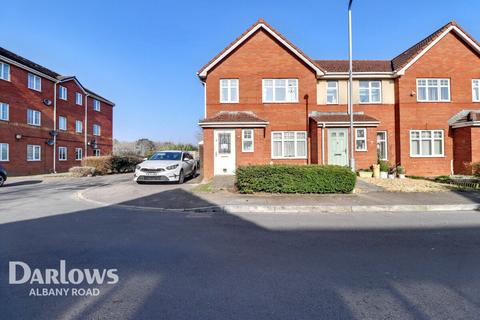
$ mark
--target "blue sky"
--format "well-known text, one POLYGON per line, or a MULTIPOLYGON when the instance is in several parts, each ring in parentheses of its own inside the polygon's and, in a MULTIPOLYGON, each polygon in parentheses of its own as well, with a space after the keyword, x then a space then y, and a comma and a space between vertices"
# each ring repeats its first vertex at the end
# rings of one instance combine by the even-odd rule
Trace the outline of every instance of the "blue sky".
MULTIPOLYGON (((196 142, 197 122, 203 115, 203 89, 196 75, 197 70, 258 19, 262 17, 313 59, 347 59, 346 0, 286 1, 100 1, 27 1, 18 0, 3 2, 0 23, 0 45, 64 75, 76 75, 84 85, 117 103, 114 113, 114 137, 123 140, 133 140, 144 137, 156 140, 182 142, 196 142)), ((478 18, 480 1, 420 0, 354 0, 354 59, 390 59, 450 20, 455 20, 476 38, 480 40, 480 26, 478 18)))

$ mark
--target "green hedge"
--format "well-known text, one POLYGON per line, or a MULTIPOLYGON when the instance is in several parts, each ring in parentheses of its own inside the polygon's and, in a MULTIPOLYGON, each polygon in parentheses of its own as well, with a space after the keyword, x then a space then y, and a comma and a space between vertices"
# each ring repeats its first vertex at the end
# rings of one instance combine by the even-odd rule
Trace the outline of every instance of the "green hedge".
POLYGON ((250 166, 240 167, 236 169, 237 187, 240 193, 246 193, 261 192, 276 193, 349 193, 353 191, 356 181, 356 175, 349 168, 338 166, 300 165, 262 165, 258 166, 250 166))
POLYGON ((82 159, 82 166, 87 167, 91 167, 95 168, 96 174, 103 175, 113 173, 120 173, 133 172, 136 165, 143 161, 142 157, 134 156, 128 156, 109 155, 105 156, 94 156, 86 157, 82 159))

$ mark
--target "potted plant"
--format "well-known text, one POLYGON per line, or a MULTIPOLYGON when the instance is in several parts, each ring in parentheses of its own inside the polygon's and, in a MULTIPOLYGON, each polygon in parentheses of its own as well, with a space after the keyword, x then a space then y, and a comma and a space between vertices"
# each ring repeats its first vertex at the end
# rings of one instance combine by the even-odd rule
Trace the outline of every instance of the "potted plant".
POLYGON ((398 176, 400 179, 404 179, 405 177, 405 168, 403 167, 404 166, 398 165, 396 169, 398 176))
POLYGON ((373 171, 369 168, 365 168, 367 169, 362 169, 358 170, 358 176, 362 178, 371 178, 373 175, 373 171))
POLYGON ((389 168, 388 173, 388 178, 391 179, 395 179, 396 175, 396 168, 393 166, 389 168))
POLYGON ((386 179, 388 178, 388 174, 390 167, 390 165, 388 161, 381 160, 380 162, 379 160, 380 170, 380 178, 382 179, 386 179))

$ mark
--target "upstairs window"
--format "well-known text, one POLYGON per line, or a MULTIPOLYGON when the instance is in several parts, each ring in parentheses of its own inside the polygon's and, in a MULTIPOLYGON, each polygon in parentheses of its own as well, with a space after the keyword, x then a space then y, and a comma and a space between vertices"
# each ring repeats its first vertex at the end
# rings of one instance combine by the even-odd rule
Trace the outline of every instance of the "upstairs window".
POLYGON ((100 101, 99 101, 95 99, 93 99, 93 110, 96 111, 100 111, 101 107, 100 109, 100 101))
POLYGON ((40 91, 41 91, 41 79, 39 76, 29 73, 28 76, 28 88, 33 90, 40 91))
POLYGON ((9 120, 9 104, 4 103, 0 103, 0 120, 7 121, 9 120))
POLYGON ((263 103, 273 103, 298 102, 298 79, 263 79, 262 83, 263 85, 263 103))
POLYGON ((67 88, 62 86, 59 86, 59 98, 63 100, 67 100, 67 88))
POLYGON ((360 103, 381 103, 381 81, 359 81, 359 91, 360 103))
POLYGON ((253 152, 254 150, 254 130, 252 129, 243 129, 242 132, 242 152, 253 152))
POLYGON ((27 109, 27 124, 36 126, 40 126, 41 124, 41 114, 39 111, 31 109, 27 109))
POLYGON ((450 79, 426 79, 417 79, 417 101, 422 102, 450 102, 450 79))
POLYGON ((82 105, 83 103, 83 95, 80 93, 76 92, 75 96, 75 100, 77 105, 82 105))
POLYGON ((83 122, 79 120, 76 120, 75 125, 75 132, 78 133, 82 133, 83 129, 83 122))
POLYGON ((10 81, 10 65, 2 62, 0 62, 0 79, 8 81, 10 81))
POLYGON ((472 101, 475 102, 480 102, 480 79, 473 79, 472 82, 472 101))
POLYGON ((238 103, 239 101, 239 80, 237 79, 221 79, 220 82, 220 102, 223 103, 238 103))
POLYGON ((327 81, 327 104, 338 104, 338 81, 327 81))
POLYGON ((93 126, 93 135, 98 136, 102 135, 101 134, 101 127, 99 125, 95 124, 93 126))
POLYGON ((59 116, 59 130, 66 131, 67 129, 67 118, 62 116, 59 116))
POLYGON ((444 141, 443 130, 410 130, 410 157, 439 157, 444 156, 444 141))

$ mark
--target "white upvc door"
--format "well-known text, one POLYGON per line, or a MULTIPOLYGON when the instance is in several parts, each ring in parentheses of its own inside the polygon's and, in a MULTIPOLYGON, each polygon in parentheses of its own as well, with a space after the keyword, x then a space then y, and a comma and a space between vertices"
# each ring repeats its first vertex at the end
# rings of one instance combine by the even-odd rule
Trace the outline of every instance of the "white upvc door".
POLYGON ((329 128, 328 131, 328 164, 333 165, 348 166, 348 129, 338 128, 329 128))
POLYGON ((230 175, 234 174, 235 170, 235 130, 214 130, 214 175, 230 175))

